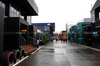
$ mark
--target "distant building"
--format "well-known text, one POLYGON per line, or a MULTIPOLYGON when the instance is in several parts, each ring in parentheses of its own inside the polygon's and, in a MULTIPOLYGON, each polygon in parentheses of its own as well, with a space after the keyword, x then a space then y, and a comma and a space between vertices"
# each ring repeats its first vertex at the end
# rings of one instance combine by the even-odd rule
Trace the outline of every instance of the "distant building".
POLYGON ((86 22, 91 22, 91 18, 84 18, 83 21, 86 22))
POLYGON ((37 27, 37 29, 40 29, 43 33, 53 35, 53 33, 55 30, 55 23, 33 23, 31 24, 37 27))
POLYGON ((74 25, 76 24, 67 24, 66 29, 68 34, 70 28, 74 25))

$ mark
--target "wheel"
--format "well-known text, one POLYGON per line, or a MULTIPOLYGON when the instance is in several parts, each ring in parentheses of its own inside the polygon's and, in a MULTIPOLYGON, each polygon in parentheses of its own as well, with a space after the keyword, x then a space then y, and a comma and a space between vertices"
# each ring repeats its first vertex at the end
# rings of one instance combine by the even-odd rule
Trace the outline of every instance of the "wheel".
POLYGON ((20 51, 18 49, 16 50, 12 50, 12 51, 14 54, 14 62, 15 64, 17 60, 18 62, 21 57, 20 51))
POLYGON ((12 52, 6 51, 8 52, 4 52, 1 56, 0 58, 2 59, 0 60, 2 65, 4 66, 8 66, 13 64, 14 62, 14 53, 12 52))

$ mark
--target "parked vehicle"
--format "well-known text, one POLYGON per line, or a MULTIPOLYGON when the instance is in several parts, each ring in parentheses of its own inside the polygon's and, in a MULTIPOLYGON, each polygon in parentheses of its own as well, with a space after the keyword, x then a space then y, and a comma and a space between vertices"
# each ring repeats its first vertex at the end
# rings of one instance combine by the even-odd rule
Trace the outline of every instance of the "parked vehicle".
POLYGON ((78 38, 78 42, 79 44, 83 44, 83 27, 87 25, 90 25, 92 23, 90 22, 79 22, 77 25, 77 30, 78 38))
POLYGON ((85 38, 89 38, 89 37, 91 38, 90 36, 92 35, 90 35, 91 29, 90 25, 91 25, 91 22, 80 22, 77 25, 75 25, 70 28, 69 37, 71 41, 72 38, 73 42, 75 42, 75 43, 83 44, 83 42, 85 43, 86 41, 89 41, 86 39, 85 38), (89 34, 85 34, 86 33, 86 31, 89 32, 89 34), (90 36, 86 36, 86 35, 90 35, 90 36), (86 29, 85 29, 86 26, 86 29), (87 31, 88 30, 88 31, 87 31), (85 40, 84 39, 85 39, 85 40))
POLYGON ((87 25, 89 26, 84 26, 83 29, 83 45, 90 46, 92 47, 92 35, 93 35, 91 31, 91 25, 87 25))

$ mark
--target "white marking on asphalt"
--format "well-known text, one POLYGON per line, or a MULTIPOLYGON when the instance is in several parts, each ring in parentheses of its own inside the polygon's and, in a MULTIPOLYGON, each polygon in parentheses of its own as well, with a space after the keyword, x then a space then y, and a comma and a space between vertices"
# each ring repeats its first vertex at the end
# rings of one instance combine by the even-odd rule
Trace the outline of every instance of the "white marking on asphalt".
MULTIPOLYGON (((19 61, 12 65, 12 66, 16 66, 17 65, 29 57, 30 56, 27 56, 25 57, 19 61)), ((31 53, 32 54, 33 54, 39 50, 44 47, 44 45, 38 48, 38 49, 31 53)))
POLYGON ((29 57, 30 56, 27 56, 25 57, 13 65, 11 66, 16 66, 17 65, 21 62, 25 60, 25 59, 29 57))
POLYGON ((40 47, 35 51, 30 54, 33 54, 45 46, 42 46, 40 47))
POLYGON ((62 51, 64 55, 68 60, 71 66, 73 65, 69 60, 66 54, 66 52, 64 52, 64 51, 60 45, 59 43, 59 46, 62 51))

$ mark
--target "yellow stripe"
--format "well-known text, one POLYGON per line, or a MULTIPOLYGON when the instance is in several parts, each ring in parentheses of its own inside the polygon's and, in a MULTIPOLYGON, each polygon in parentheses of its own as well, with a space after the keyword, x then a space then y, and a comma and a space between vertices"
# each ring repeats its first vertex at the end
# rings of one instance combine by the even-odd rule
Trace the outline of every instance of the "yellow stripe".
POLYGON ((15 58, 16 60, 16 56, 19 51, 20 54, 20 51, 18 49, 17 52, 15 54, 15 58))

